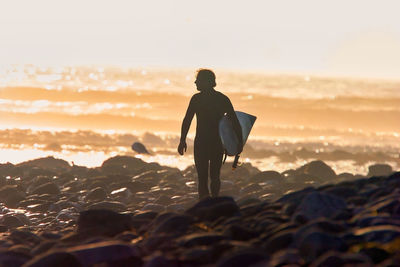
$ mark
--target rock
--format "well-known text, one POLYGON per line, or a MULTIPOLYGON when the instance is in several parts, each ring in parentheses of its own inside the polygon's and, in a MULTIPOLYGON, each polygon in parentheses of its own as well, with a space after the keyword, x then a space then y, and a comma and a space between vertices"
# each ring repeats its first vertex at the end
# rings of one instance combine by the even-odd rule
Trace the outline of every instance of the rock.
POLYGON ((170 234, 173 233, 184 233, 188 230, 190 225, 193 221, 193 220, 190 216, 184 215, 173 215, 160 222, 154 230, 153 233, 157 234, 162 233, 170 234))
POLYGON ((187 214, 198 217, 200 220, 204 220, 213 221, 222 216, 229 217, 233 216, 239 213, 239 208, 235 202, 232 197, 216 197, 214 198, 206 198, 200 201, 191 208, 186 211, 187 214))
POLYGON ((246 250, 237 251, 229 253, 226 254, 217 264, 218 267, 239 267, 246 266, 255 265, 260 262, 265 261, 269 258, 268 257, 267 255, 261 251, 248 249, 244 249, 246 250))
POLYGON ((120 214, 110 210, 88 210, 80 213, 77 224, 77 232, 92 235, 97 235, 114 236, 125 231, 133 230, 132 217, 128 215, 124 214, 120 214))
MULTIPOLYGON (((300 256, 298 251, 294 249, 286 249, 288 250, 283 250, 275 252, 273 255, 267 266, 304 266, 305 264, 304 260, 300 256)), ((261 267, 266 265, 256 265, 253 267, 261 267)))
POLYGON ((90 210, 109 210, 117 212, 122 212, 127 210, 126 205, 122 203, 114 201, 104 201, 100 202, 89 205, 87 209, 90 210))
POLYGON ((343 186, 333 186, 325 190, 322 191, 342 198, 347 199, 351 197, 357 196, 358 193, 357 190, 351 187, 343 186))
POLYGON ((234 240, 245 241, 255 238, 260 235, 259 234, 259 233, 250 229, 248 229, 238 224, 232 224, 227 227, 223 233, 223 235, 227 236, 234 240))
MULTIPOLYGON (((27 262, 31 259, 31 257, 25 254, 11 251, 2 251, 0 255, 0 266, 21 266, 27 262)), ((26 265, 29 266, 31 265, 26 265)), ((65 266, 60 266, 63 267, 65 266)))
POLYGON ((139 154, 150 154, 146 148, 142 143, 138 142, 134 142, 131 147, 133 151, 137 152, 139 154))
POLYGON ((336 176, 336 174, 331 167, 330 167, 325 163, 323 161, 317 160, 318 161, 313 161, 301 167, 296 170, 297 172, 306 174, 311 175, 315 177, 321 178, 326 181, 333 180, 336 176))
POLYGON ((341 253, 336 251, 331 251, 326 253, 321 256, 310 265, 310 267, 325 267, 348 266, 373 266, 373 264, 369 258, 367 256, 360 254, 341 253))
POLYGON ((149 203, 150 204, 146 204, 142 209, 142 211, 150 211, 159 212, 157 213, 163 212, 165 211, 165 207, 164 206, 159 204, 155 204, 149 203))
POLYGON ((390 165, 386 164, 373 164, 375 165, 371 165, 367 168, 369 169, 367 177, 375 176, 386 176, 390 175, 393 171, 392 167, 390 165))
POLYGON ((289 230, 281 231, 273 235, 267 240, 263 246, 265 249, 267 253, 271 255, 280 250, 282 250, 288 248, 291 243, 292 243, 294 234, 293 235, 294 230, 290 229, 289 230))
POLYGON ((11 232, 9 238, 16 244, 23 244, 36 245, 40 243, 41 242, 41 238, 36 235, 35 234, 28 231, 22 231, 16 230, 11 232))
POLYGON ((12 208, 17 208, 19 203, 25 199, 25 193, 20 191, 16 185, 5 185, 7 186, 3 186, 0 190, 0 196, 1 202, 3 202, 7 207, 12 208))
POLYGON ((7 215, 4 215, 1 221, 4 225, 10 228, 14 228, 19 227, 24 225, 26 224, 17 217, 17 216, 9 214, 5 214, 7 215))
POLYGON ((354 230, 353 234, 366 242, 377 242, 381 244, 387 243, 392 241, 400 236, 400 226, 388 225, 379 225, 377 226, 373 226, 357 229, 354 230))
POLYGON ((97 187, 93 189, 86 195, 85 200, 85 201, 94 202, 99 202, 105 200, 107 197, 107 193, 104 189, 100 187, 97 187))
POLYGON ((57 195, 60 194, 60 190, 56 184, 51 182, 50 182, 39 186, 32 191, 32 194, 42 195, 43 194, 57 195))
POLYGON ((30 167, 38 167, 45 170, 54 170, 58 172, 62 172, 67 171, 71 169, 71 167, 67 161, 60 159, 55 159, 54 157, 50 156, 49 157, 36 159, 20 163, 15 166, 23 168, 30 167))
POLYGON ((102 172, 106 174, 124 174, 126 175, 131 174, 135 175, 147 165, 147 163, 140 159, 134 157, 124 156, 117 156, 112 158, 111 158, 104 161, 101 167, 102 172))
POLYGON ((34 258, 25 264, 24 267, 40 267, 49 266, 66 267, 77 266, 75 267, 83 266, 80 262, 75 256, 70 253, 66 252, 59 251, 57 252, 50 252, 39 256, 34 258))
POLYGON ((319 232, 312 232, 312 231, 306 235, 300 242, 299 247, 299 251, 303 258, 309 263, 315 260, 324 253, 331 250, 336 251, 342 251, 342 252, 347 250, 347 246, 345 242, 340 238, 327 233, 319 232))
POLYGON ((91 244, 83 245, 78 246, 67 249, 67 251, 76 257, 80 262, 84 266, 93 266, 101 263, 105 263, 109 266, 142 266, 142 261, 136 248, 132 246, 126 244, 113 241, 107 241, 105 242, 100 242, 91 244))
POLYGON ((250 176, 249 182, 262 183, 266 183, 275 185, 283 182, 283 178, 280 173, 279 173, 275 171, 263 171, 251 177, 250 176))
POLYGON ((312 192, 303 198, 300 204, 297 208, 294 216, 300 215, 303 216, 308 220, 309 220, 321 217, 331 217, 342 210, 346 209, 346 202, 341 198, 327 193, 319 192, 312 192))
POLYGON ((179 244, 186 247, 201 246, 205 246, 212 245, 222 240, 224 240, 228 238, 224 236, 216 233, 212 233, 208 232, 209 233, 196 233, 184 236, 178 240, 179 244))

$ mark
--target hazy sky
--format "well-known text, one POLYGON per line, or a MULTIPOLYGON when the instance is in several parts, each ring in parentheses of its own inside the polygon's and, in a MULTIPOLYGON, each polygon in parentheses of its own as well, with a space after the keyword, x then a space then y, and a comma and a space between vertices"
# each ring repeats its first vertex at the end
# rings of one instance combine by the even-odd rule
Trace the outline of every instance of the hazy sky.
POLYGON ((0 2, 0 63, 29 63, 51 65, 80 64, 107 64, 138 67, 154 66, 163 67, 206 67, 231 69, 258 70, 270 72, 295 72, 333 74, 400 78, 400 0, 378 0, 374 1, 362 0, 279 0, 274 1, 260 0, 237 1, 233 0, 204 0, 200 1, 184 0, 111 0, 107 1, 71 0, 45 0, 7 1, 0 2))

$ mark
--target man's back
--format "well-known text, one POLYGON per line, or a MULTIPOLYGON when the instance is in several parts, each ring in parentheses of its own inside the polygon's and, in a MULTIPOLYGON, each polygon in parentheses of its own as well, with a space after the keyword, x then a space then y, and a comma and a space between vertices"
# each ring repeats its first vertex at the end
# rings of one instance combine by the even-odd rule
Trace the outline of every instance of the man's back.
POLYGON ((196 139, 204 141, 209 141, 214 142, 219 140, 219 136, 218 127, 220 119, 222 118, 224 114, 233 111, 233 108, 229 99, 229 98, 220 92, 213 90, 198 93, 193 96, 193 106, 197 119, 196 135, 196 139))

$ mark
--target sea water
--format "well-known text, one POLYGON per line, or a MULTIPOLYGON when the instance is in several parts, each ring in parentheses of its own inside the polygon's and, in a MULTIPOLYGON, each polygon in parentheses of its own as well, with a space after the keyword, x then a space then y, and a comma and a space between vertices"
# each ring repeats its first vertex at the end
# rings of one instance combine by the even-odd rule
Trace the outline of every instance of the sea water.
MULTIPOLYGON (((44 156, 53 156, 67 160, 72 164, 90 166, 100 166, 105 159, 117 155, 129 155, 139 157, 146 161, 151 161, 184 169, 193 163, 192 146, 196 122, 194 118, 188 138, 189 152, 182 158, 175 152, 179 141, 181 123, 191 96, 197 92, 194 83, 196 69, 163 69, 127 68, 96 66, 73 66, 55 67, 28 65, 15 65, 0 68, 0 162, 16 163, 44 156), (151 151, 151 155, 137 155, 130 148, 134 141, 140 141, 151 151)), ((248 162, 262 170, 284 170, 297 167, 313 159, 322 159, 334 168, 336 172, 367 173, 369 165, 375 163, 387 163, 399 169, 400 129, 400 81, 353 78, 323 77, 311 75, 297 75, 216 70, 217 88, 231 99, 235 109, 255 115, 257 119, 242 156, 242 162, 248 162)))

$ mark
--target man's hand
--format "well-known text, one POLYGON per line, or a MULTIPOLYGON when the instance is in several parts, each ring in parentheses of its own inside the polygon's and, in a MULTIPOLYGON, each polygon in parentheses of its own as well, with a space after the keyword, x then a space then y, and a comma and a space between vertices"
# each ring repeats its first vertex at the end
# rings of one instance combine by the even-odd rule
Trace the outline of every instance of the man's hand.
POLYGON ((187 149, 187 145, 185 141, 181 141, 178 147, 178 153, 181 155, 185 154, 183 153, 186 152, 187 149))

